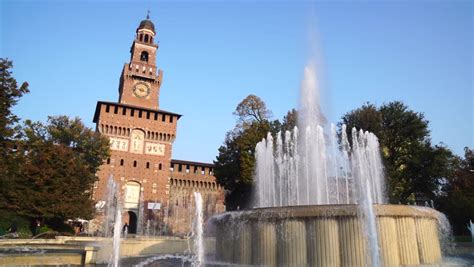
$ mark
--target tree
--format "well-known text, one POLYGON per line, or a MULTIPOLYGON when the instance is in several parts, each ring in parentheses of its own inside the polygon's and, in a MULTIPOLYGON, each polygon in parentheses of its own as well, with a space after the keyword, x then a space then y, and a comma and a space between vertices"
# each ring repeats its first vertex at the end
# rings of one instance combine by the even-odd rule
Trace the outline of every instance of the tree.
POLYGON ((396 101, 385 104, 378 108, 374 104, 366 103, 360 108, 347 113, 343 116, 342 121, 339 125, 346 124, 349 138, 353 127, 370 131, 378 136, 381 148, 383 161, 387 178, 388 195, 391 202, 396 203, 401 202, 414 201, 415 194, 420 194, 433 200, 443 178, 452 175, 453 171, 452 164, 453 155, 449 149, 442 145, 432 146, 430 139, 428 126, 429 122, 425 119, 423 113, 414 112, 401 102, 396 101))
POLYGON ((347 126, 349 137, 351 134, 351 129, 355 127, 355 128, 362 129, 369 131, 380 137, 382 122, 382 115, 374 104, 366 103, 361 107, 347 113, 342 117, 342 121, 338 124, 341 129, 342 124, 344 124, 347 126))
POLYGON ((214 162, 214 170, 217 182, 227 190, 226 199, 226 205, 227 209, 232 210, 251 207, 251 196, 254 183, 254 171, 256 162, 255 157, 255 150, 256 144, 266 137, 269 132, 275 137, 278 132, 282 131, 293 130, 297 123, 297 111, 294 109, 290 110, 284 117, 282 123, 278 120, 270 120, 272 112, 266 107, 265 102, 257 96, 253 95, 249 95, 237 105, 236 109, 233 113, 237 118, 237 123, 233 130, 228 132, 223 145, 218 149, 219 153, 214 162))
POLYGON ((292 131, 297 124, 298 114, 296 110, 294 109, 289 110, 285 116, 284 115, 283 121, 281 127, 281 131, 283 132, 288 131, 292 131))
POLYGON ((18 122, 19 118, 12 113, 12 109, 18 102, 22 95, 28 93, 28 83, 24 82, 19 86, 12 74, 13 63, 7 59, 0 58, 0 140, 0 202, 5 203, 4 194, 9 190, 8 185, 8 181, 18 173, 21 161, 18 157, 18 153, 15 153, 16 143, 14 142, 14 138, 17 132, 15 125, 18 122))
POLYGON ((228 191, 226 198, 226 205, 228 209, 233 210, 239 208, 245 208, 249 207, 253 184, 253 177, 255 165, 255 145, 263 139, 271 129, 269 122, 262 125, 255 123, 250 125, 244 130, 235 134, 228 134, 225 141, 224 145, 219 148, 219 154, 216 159, 214 169, 217 181, 221 185, 228 191))
POLYGON ((215 166, 214 169, 217 181, 221 185, 227 190, 226 199, 226 205, 228 209, 233 210, 239 208, 245 208, 249 207, 253 183, 253 176, 255 164, 255 148, 256 144, 266 137, 268 132, 273 132, 276 127, 281 127, 281 123, 278 121, 269 122, 271 112, 267 109, 265 103, 258 97, 254 95, 250 95, 239 103, 234 113, 238 118, 236 127, 231 131, 227 133, 224 143, 219 149, 219 154, 214 162, 215 166))
POLYGON ((455 235, 469 235, 468 231, 466 227, 470 219, 474 219, 474 150, 467 147, 464 148, 464 159, 457 158, 457 167, 455 171, 455 175, 450 177, 444 181, 437 203, 438 209, 446 214, 450 221, 453 227, 453 231, 455 235))
POLYGON ((271 115, 271 111, 267 109, 266 105, 262 99, 257 96, 253 95, 249 95, 243 100, 239 103, 235 110, 233 114, 237 116, 240 127, 246 127, 255 122, 255 123, 259 124, 264 123, 270 119, 271 115))
POLYGON ((99 168, 103 163, 104 160, 109 157, 109 142, 108 138, 93 130, 85 126, 79 118, 70 119, 66 116, 59 116, 55 117, 49 117, 48 122, 47 131, 49 135, 49 139, 56 144, 59 144, 70 148, 81 157, 84 161, 91 174, 95 175, 99 168))
POLYGON ((84 126, 80 119, 70 119, 65 116, 49 117, 47 124, 27 120, 23 126, 17 125, 19 118, 12 113, 11 109, 19 100, 21 96, 29 92, 27 82, 18 87, 16 80, 11 75, 12 62, 6 59, 0 59, 0 128, 0 209, 13 211, 17 214, 31 219, 40 218, 61 223, 68 218, 91 218, 93 214, 93 203, 90 197, 90 191, 96 179, 95 174, 102 163, 109 155, 109 140, 98 133, 84 126))
POLYGON ((11 110, 13 106, 15 106, 19 100, 21 96, 29 92, 28 87, 28 83, 24 82, 21 86, 18 86, 16 79, 12 77, 12 73, 13 63, 7 59, 0 58, 0 84, 1 88, 0 93, 0 141, 4 141, 12 136, 14 132, 13 125, 18 122, 19 118, 13 114, 11 110))
POLYGON ((63 221, 64 219, 81 217, 87 219, 93 217, 93 202, 90 196, 90 191, 96 179, 95 174, 102 163, 109 155, 109 143, 107 138, 84 126, 80 119, 70 119, 64 116, 49 117, 47 125, 37 122, 26 121, 22 129, 22 137, 18 142, 17 154, 21 160, 22 166, 19 173, 9 181, 9 191, 5 193, 6 202, 2 203, 2 208, 12 210, 24 216, 31 218, 42 218, 55 221, 63 221))

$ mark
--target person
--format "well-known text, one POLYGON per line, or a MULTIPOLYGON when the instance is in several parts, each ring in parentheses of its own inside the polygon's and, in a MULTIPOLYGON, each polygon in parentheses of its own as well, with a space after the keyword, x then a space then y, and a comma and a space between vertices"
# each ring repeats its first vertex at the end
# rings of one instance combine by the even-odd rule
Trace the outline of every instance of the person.
POLYGON ((128 223, 125 223, 122 229, 122 235, 126 237, 126 236, 128 233, 128 223))
POLYGON ((8 236, 12 238, 18 238, 17 229, 16 221, 13 221, 10 226, 7 230, 8 230, 8 236))
POLYGON ((81 230, 81 226, 79 222, 76 222, 74 225, 74 229, 75 235, 76 235, 80 234, 81 230))
POLYGON ((35 219, 35 220, 31 222, 30 227, 31 233, 32 231, 32 236, 34 237, 39 234, 41 225, 41 223, 39 219, 35 219))

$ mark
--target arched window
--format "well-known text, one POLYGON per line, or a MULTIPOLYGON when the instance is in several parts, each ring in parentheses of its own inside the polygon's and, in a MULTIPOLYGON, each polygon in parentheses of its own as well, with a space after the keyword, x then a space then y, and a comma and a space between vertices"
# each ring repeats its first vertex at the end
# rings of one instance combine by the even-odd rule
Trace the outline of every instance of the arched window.
POLYGON ((123 166, 124 164, 124 160, 122 158, 120 161, 120 166, 123 166))
POLYGON ((147 35, 146 33, 144 40, 144 42, 148 43, 149 39, 148 33, 147 35))
POLYGON ((144 51, 142 51, 140 56, 140 60, 143 61, 148 62, 148 56, 149 56, 148 52, 144 51))
POLYGON ((136 159, 133 163, 133 167, 137 167, 137 162, 136 159))
POLYGON ((140 34, 139 39, 139 41, 143 41, 143 34, 140 34))
POLYGON ((146 168, 149 169, 150 165, 150 163, 148 161, 146 164, 146 168))

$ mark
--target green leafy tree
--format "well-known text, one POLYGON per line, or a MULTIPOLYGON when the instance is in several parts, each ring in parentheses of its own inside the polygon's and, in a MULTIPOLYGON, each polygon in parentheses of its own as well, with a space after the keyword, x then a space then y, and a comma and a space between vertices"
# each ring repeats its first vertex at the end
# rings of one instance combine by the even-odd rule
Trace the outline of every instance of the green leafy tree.
POLYGON ((380 138, 382 123, 382 115, 376 106, 370 103, 366 103, 361 107, 351 111, 345 114, 342 118, 342 122, 339 123, 339 128, 344 123, 347 127, 349 136, 350 136, 352 128, 363 129, 371 132, 375 134, 380 138))
POLYGON ((242 209, 251 207, 251 196, 254 183, 255 155, 255 150, 256 144, 266 137, 269 132, 274 136, 281 131, 291 130, 297 125, 297 111, 294 109, 290 110, 284 117, 282 123, 278 120, 270 121, 271 112, 266 106, 265 102, 257 96, 253 95, 249 95, 237 105, 236 109, 233 114, 237 117, 237 123, 234 129, 227 133, 224 143, 219 149, 219 154, 214 162, 217 182, 225 188, 227 192, 226 197, 226 206, 229 210, 242 209))
POLYGON ((7 59, 0 58, 0 140, 0 203, 5 203, 6 199, 4 198, 5 192, 9 192, 9 181, 18 174, 22 157, 16 151, 15 135, 17 134, 18 130, 15 124, 18 122, 19 118, 12 113, 12 109, 18 102, 21 97, 28 92, 28 83, 24 82, 19 86, 16 80, 12 75, 13 63, 7 59))
POLYGON ((90 191, 96 179, 95 174, 102 163, 109 155, 109 146, 107 138, 84 126, 80 119, 70 119, 65 116, 49 117, 47 124, 36 122, 26 121, 23 126, 18 125, 19 118, 12 113, 12 108, 19 100, 21 96, 29 92, 27 82, 19 86, 12 75, 12 62, 6 59, 0 59, 0 134, 0 210, 11 211, 18 215, 31 219, 42 218, 50 222, 58 222, 58 226, 67 218, 91 218, 93 214, 93 205, 90 195, 90 191))
POLYGON ((283 132, 288 131, 292 131, 297 124, 298 115, 296 110, 294 109, 289 110, 285 116, 284 115, 283 121, 281 125, 281 131, 283 132))
POLYGON ((6 200, 3 209, 13 210, 19 214, 31 218, 41 218, 51 221, 61 222, 65 219, 79 217, 87 219, 93 217, 93 202, 90 196, 90 191, 96 179, 95 174, 102 163, 109 155, 109 147, 107 138, 84 126, 80 119, 70 119, 65 116, 49 117, 47 125, 37 122, 26 121, 22 131, 22 138, 19 142, 17 153, 23 155, 21 159, 22 167, 19 174, 9 181, 9 190, 5 195, 6 200))
POLYGON ((359 108, 344 115, 340 124, 347 124, 347 133, 350 137, 352 127, 370 131, 378 136, 381 147, 383 161, 388 182, 388 195, 391 202, 396 203, 401 202, 414 201, 415 194, 422 195, 427 198, 433 199, 442 179, 453 175, 453 156, 450 150, 442 145, 432 146, 430 139, 428 126, 429 122, 425 119, 423 114, 410 110, 403 102, 396 101, 385 104, 378 108, 374 105, 368 103, 359 108))
POLYGON ((224 187, 227 191, 226 198, 226 205, 228 209, 233 210, 240 208, 246 208, 250 206, 250 202, 253 183, 253 176, 255 165, 255 148, 256 144, 266 137, 268 132, 273 132, 276 127, 281 127, 281 123, 278 121, 269 122, 271 112, 267 109, 265 103, 258 97, 254 95, 250 95, 239 103, 234 113, 237 117, 237 125, 233 130, 227 133, 224 143, 219 149, 219 154, 214 162, 215 166, 214 170, 218 183, 224 187))
POLYGON ((16 79, 12 75, 13 63, 7 59, 0 58, 0 84, 1 88, 0 93, 0 141, 4 141, 14 135, 15 129, 12 127, 18 122, 19 118, 13 114, 11 109, 15 106, 21 97, 25 94, 29 92, 28 87, 28 83, 26 82, 22 83, 19 87, 16 79))
POLYGON ((474 150, 467 147, 464 148, 464 159, 457 158, 457 167, 455 171, 455 175, 450 177, 443 181, 443 184, 437 204, 439 210, 446 214, 450 221, 453 227, 454 234, 459 235, 469 235, 466 225, 474 218, 474 150))
POLYGON ((49 117, 48 121, 49 123, 46 128, 49 135, 49 139, 56 144, 59 144, 70 148, 81 157, 84 161, 91 174, 95 175, 99 168, 103 163, 104 160, 110 156, 109 147, 109 142, 108 138, 93 130, 85 126, 79 118, 70 119, 66 116, 57 116, 55 117, 49 117))
POLYGON ((271 129, 270 124, 266 123, 262 124, 254 123, 241 132, 227 135, 224 145, 219 148, 219 154, 216 159, 214 168, 217 182, 225 188, 228 192, 226 196, 226 205, 228 209, 233 210, 240 208, 246 208, 251 205, 250 201, 254 181, 253 177, 255 165, 255 145, 263 139, 271 129))

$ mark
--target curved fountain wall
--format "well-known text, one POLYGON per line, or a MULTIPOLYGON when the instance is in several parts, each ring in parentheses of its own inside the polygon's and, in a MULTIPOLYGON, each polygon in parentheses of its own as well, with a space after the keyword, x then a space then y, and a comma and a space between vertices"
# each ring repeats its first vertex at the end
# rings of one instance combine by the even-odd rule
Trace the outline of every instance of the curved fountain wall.
MULTIPOLYGON (((216 230, 216 256, 218 260, 240 264, 249 264, 271 266, 368 266, 370 261, 367 251, 368 245, 363 229, 365 220, 361 219, 360 209, 355 205, 319 205, 317 206, 301 206, 270 208, 261 208, 250 211, 236 212, 229 212, 215 218, 216 230)), ((438 212, 432 209, 411 206, 393 205, 373 205, 376 217, 380 255, 380 265, 385 266, 398 266, 428 264, 435 264, 441 262, 441 253, 440 242, 438 238, 438 212)))

